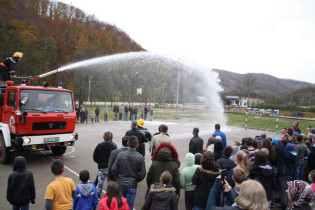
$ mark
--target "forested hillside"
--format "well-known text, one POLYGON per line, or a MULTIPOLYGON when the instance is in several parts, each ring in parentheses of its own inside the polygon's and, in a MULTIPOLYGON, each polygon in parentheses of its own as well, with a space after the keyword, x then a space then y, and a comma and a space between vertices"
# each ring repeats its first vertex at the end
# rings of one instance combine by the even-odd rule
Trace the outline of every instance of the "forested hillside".
POLYGON ((315 97, 315 84, 308 83, 308 82, 277 78, 267 74, 259 73, 241 74, 228 71, 224 70, 214 69, 214 71, 218 72, 221 81, 220 83, 224 90, 222 93, 223 96, 230 95, 245 96, 246 98, 248 93, 252 98, 257 98, 264 99, 265 103, 276 104, 289 104, 302 105, 307 106, 315 104, 314 95, 315 97), (248 84, 249 76, 252 77, 253 83, 249 92, 245 94, 244 89, 248 88, 248 84))
MULTIPOLYGON (((13 55, 13 52, 20 51, 24 53, 24 57, 17 67, 17 72, 18 76, 34 76, 57 68, 68 63, 89 58, 125 52, 138 51, 143 51, 144 49, 130 38, 126 33, 114 26, 100 21, 93 16, 86 15, 82 10, 66 4, 55 1, 43 0, 0 0, 0 60, 13 55)), ((74 82, 73 78, 75 73, 71 71, 67 71, 60 74, 45 78, 45 80, 54 83, 58 80, 62 80, 68 89, 73 89, 76 93, 79 88, 74 82), (61 78, 68 78, 67 80, 61 78)))

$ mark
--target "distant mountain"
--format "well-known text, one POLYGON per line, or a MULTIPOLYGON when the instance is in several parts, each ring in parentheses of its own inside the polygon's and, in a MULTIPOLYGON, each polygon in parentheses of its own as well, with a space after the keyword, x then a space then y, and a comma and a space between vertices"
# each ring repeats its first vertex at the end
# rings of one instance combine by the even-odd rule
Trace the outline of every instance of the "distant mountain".
MULTIPOLYGON (((297 90, 314 85, 314 84, 306 82, 289 79, 281 79, 267 74, 259 73, 252 73, 253 77, 256 79, 254 87, 255 91, 258 95, 263 93, 276 94, 277 96, 281 96, 287 92, 291 93, 297 90)), ((221 85, 224 90, 222 95, 239 95, 240 93, 239 88, 239 84, 245 80, 247 74, 241 74, 228 71, 224 70, 212 69, 219 74, 220 82, 221 85)))

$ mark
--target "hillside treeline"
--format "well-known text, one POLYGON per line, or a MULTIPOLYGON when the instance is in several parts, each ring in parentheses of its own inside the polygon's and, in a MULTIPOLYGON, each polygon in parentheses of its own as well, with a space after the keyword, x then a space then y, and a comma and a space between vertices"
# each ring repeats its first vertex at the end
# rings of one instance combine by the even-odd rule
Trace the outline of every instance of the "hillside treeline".
MULTIPOLYGON (((88 15, 76 7, 55 1, 43 0, 0 0, 0 60, 13 55, 13 52, 18 51, 23 52, 24 56, 21 62, 17 65, 17 76, 32 76, 44 73, 52 70, 69 63, 90 58, 125 52, 139 51, 143 51, 143 48, 131 39, 126 33, 114 26, 98 20, 93 16, 88 15)), ((73 89, 77 94, 80 87, 86 90, 88 84, 75 84, 74 79, 76 73, 72 71, 67 71, 62 73, 45 78, 45 81, 56 83, 61 80, 68 89, 73 89)))

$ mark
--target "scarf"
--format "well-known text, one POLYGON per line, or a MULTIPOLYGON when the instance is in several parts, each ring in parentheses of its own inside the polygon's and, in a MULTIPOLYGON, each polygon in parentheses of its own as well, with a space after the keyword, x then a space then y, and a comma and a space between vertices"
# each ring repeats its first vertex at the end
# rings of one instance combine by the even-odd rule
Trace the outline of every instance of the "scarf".
POLYGON ((307 183, 301 180, 296 180, 287 182, 288 184, 288 190, 290 194, 291 198, 291 199, 293 202, 293 207, 298 207, 304 204, 308 204, 309 205, 313 203, 315 199, 315 194, 310 185, 307 183))

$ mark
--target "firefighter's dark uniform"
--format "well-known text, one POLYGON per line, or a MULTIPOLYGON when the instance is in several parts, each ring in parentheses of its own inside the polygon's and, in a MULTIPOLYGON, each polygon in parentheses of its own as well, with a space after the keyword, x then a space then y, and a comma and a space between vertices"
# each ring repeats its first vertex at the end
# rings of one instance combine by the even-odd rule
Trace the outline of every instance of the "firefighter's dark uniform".
POLYGON ((10 75, 11 76, 15 75, 15 72, 16 64, 18 60, 18 58, 14 57, 9 57, 5 59, 0 63, 0 72, 2 76, 2 81, 4 81, 4 82, 10 79, 10 75))

